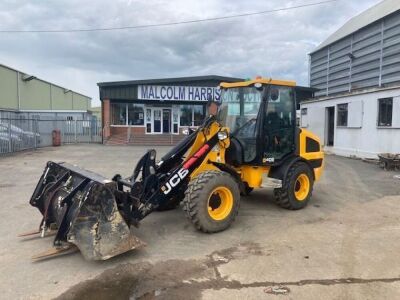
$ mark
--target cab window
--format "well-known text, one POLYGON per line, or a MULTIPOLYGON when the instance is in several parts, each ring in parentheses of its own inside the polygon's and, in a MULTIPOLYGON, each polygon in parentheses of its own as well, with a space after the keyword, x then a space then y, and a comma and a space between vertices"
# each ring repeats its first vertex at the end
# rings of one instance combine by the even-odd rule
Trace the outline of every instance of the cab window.
POLYGON ((274 158, 275 159, 279 159, 287 154, 292 152, 294 148, 295 110, 294 91, 292 87, 276 86, 271 86, 266 107, 264 127, 265 137, 265 156, 274 158))

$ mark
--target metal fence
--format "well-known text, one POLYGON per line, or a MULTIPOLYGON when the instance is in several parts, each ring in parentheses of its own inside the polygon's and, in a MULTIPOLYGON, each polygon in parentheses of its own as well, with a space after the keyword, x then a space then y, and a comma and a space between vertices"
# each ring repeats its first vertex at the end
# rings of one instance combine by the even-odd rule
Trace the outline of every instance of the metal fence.
POLYGON ((13 118, 0 118, 0 155, 24 150, 50 146, 53 144, 53 130, 60 130, 62 144, 79 143, 102 143, 102 131, 101 122, 96 120, 47 120, 35 119, 13 118))

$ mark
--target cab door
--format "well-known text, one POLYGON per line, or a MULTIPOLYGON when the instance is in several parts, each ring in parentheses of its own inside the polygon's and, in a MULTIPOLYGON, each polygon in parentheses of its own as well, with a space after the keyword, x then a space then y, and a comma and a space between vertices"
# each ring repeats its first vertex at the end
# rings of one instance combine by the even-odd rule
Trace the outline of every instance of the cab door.
POLYGON ((295 150, 295 137, 296 119, 295 92, 293 87, 279 86, 270 86, 265 105, 265 112, 261 139, 264 140, 263 162, 271 164, 277 163, 286 156, 292 154, 295 150))
POLYGON ((238 116, 236 117, 234 129, 231 135, 240 142, 243 154, 243 162, 247 164, 259 165, 259 153, 258 125, 260 121, 259 115, 263 92, 254 88, 244 88, 240 90, 239 96, 240 100, 237 107, 238 111, 238 116))

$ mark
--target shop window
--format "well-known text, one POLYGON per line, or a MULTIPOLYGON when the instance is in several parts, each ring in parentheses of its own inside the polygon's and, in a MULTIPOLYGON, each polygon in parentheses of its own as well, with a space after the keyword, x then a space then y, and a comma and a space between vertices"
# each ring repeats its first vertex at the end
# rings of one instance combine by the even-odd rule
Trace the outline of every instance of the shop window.
POLYGON ((194 105, 193 108, 193 118, 194 116, 193 125, 195 126, 199 126, 203 123, 205 115, 204 114, 204 106, 202 105, 194 105))
POLYGON ((144 124, 144 105, 142 104, 128 104, 128 125, 134 125, 143 126, 144 124))
POLYGON ((181 105, 180 108, 180 126, 192 126, 192 105, 181 105))
POLYGON ((337 126, 342 126, 346 127, 348 123, 348 104, 346 103, 344 104, 338 104, 337 107, 337 126))
POLYGON ((111 113, 111 125, 126 125, 127 122, 126 117, 126 112, 127 104, 123 103, 111 103, 110 107, 111 113))
POLYGON ((382 99, 378 99, 378 126, 385 126, 389 127, 392 126, 392 120, 393 102, 393 98, 384 98, 382 99))

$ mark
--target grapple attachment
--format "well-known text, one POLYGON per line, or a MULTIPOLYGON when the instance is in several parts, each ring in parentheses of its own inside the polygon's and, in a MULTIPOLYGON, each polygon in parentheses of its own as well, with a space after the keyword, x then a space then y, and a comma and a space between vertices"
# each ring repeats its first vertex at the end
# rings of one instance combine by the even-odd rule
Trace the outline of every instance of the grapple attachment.
POLYGON ((63 252, 69 249, 75 245, 87 260, 104 260, 144 245, 138 238, 132 235, 129 221, 123 215, 118 206, 118 191, 116 182, 107 179, 102 176, 66 163, 60 163, 48 162, 30 201, 31 206, 37 207, 43 216, 39 229, 36 233, 43 237, 50 232, 55 232, 54 245, 56 251, 50 251, 51 255, 40 255, 36 257, 42 258, 63 252))

